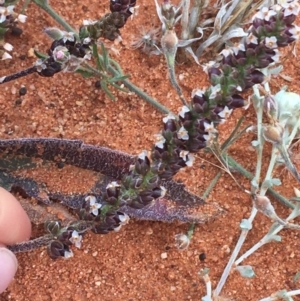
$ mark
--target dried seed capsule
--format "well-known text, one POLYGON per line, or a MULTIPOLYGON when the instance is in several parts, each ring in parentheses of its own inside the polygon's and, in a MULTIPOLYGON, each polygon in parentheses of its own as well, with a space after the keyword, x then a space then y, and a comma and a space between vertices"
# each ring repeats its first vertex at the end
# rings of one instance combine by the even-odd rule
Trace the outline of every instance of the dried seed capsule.
POLYGON ((282 139, 283 129, 279 124, 276 126, 265 126, 263 129, 263 135, 266 141, 273 143, 273 144, 278 143, 278 144, 282 142, 282 139))

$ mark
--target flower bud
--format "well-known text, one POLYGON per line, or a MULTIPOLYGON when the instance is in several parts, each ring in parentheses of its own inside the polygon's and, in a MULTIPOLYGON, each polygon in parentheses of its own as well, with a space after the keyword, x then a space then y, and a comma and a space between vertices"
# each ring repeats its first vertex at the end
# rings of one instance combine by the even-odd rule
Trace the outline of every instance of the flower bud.
POLYGON ((263 104, 264 110, 265 113, 269 116, 273 118, 273 120, 276 120, 278 117, 278 105, 276 100, 273 95, 268 95, 266 96, 265 96, 263 104))
POLYGON ((51 241, 47 248, 47 252, 51 259, 57 259, 58 257, 62 257, 65 255, 65 251, 69 251, 67 247, 61 242, 57 240, 53 240, 55 241, 51 241))
POLYGON ((47 231, 52 234, 52 235, 57 236, 57 233, 58 235, 60 228, 61 230, 61 223, 58 221, 48 221, 45 223, 45 227, 46 231, 47 231))

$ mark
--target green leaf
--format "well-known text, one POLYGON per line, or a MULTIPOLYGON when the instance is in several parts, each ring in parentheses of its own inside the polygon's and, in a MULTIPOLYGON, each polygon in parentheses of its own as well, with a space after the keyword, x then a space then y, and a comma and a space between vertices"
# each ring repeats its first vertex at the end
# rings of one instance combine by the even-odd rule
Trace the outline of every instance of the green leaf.
POLYGON ((62 39, 64 35, 62 31, 60 29, 53 27, 49 27, 44 29, 44 33, 53 40, 58 40, 62 39))
POLYGON ((246 265, 244 266, 237 266, 235 269, 240 273, 242 277, 247 278, 252 278, 256 275, 255 274, 251 266, 250 265, 246 265))
POLYGON ((116 76, 110 79, 109 80, 110 84, 111 83, 119 81, 123 81, 131 76, 127 75, 123 75, 121 76, 116 76))
POLYGON ((298 271, 294 277, 293 276, 293 281, 296 282, 297 282, 300 277, 300 270, 299 273, 298 271))
POLYGON ((252 223, 250 222, 248 221, 250 220, 244 219, 243 218, 240 224, 240 228, 243 230, 251 230, 252 228, 252 223))
POLYGON ((98 52, 97 45, 98 44, 93 43, 92 46, 92 52, 94 57, 96 61, 96 63, 98 70, 103 71, 104 71, 103 67, 103 63, 98 52))
POLYGON ((282 184, 280 180, 281 179, 276 178, 272 178, 274 179, 271 179, 272 186, 280 186, 282 184))
POLYGON ((93 72, 90 71, 86 69, 79 67, 81 68, 79 68, 74 72, 77 73, 81 74, 83 78, 89 78, 94 76, 93 72))
POLYGON ((103 43, 101 43, 101 49, 103 61, 104 69, 107 70, 108 70, 109 66, 109 60, 108 53, 103 43))
POLYGON ((114 83, 110 83, 113 87, 117 89, 126 93, 130 92, 126 89, 124 88, 123 88, 120 86, 114 83))
POLYGON ((114 96, 109 89, 107 85, 107 82, 104 80, 103 80, 100 82, 101 86, 101 87, 105 92, 111 99, 111 100, 115 101, 115 97, 114 96))
POLYGON ((42 53, 35 50, 34 49, 34 53, 36 57, 40 59, 44 59, 48 58, 48 55, 42 53))

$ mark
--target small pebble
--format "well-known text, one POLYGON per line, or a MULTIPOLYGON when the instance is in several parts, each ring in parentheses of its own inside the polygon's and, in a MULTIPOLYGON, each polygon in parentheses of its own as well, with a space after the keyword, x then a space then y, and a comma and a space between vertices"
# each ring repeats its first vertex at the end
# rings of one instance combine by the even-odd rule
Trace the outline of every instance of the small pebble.
POLYGON ((22 96, 26 94, 27 92, 27 90, 25 86, 22 86, 19 90, 19 95, 22 96))
POLYGON ((166 259, 168 255, 167 254, 166 252, 165 252, 161 254, 161 259, 166 259))
POLYGON ((199 256, 200 261, 204 261, 206 258, 206 254, 205 253, 201 253, 199 256))
POLYGON ((95 82, 95 87, 97 88, 101 88, 101 82, 99 80, 95 82))
POLYGON ((22 101, 21 99, 16 99, 15 104, 16 105, 21 105, 22 101))
POLYGON ((58 168, 61 169, 64 167, 64 163, 62 162, 58 162, 57 165, 58 168))
POLYGON ((146 231, 146 235, 152 235, 153 233, 153 232, 152 228, 148 228, 146 231))
POLYGON ((11 32, 12 35, 15 36, 20 36, 22 34, 23 30, 17 27, 12 27, 11 32))

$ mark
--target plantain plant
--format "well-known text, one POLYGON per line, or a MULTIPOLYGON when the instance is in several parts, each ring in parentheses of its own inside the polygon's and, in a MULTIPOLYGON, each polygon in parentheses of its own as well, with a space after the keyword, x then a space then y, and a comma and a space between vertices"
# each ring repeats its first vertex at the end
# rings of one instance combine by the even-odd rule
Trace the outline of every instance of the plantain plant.
MULTIPOLYGON (((284 228, 300 229, 299 225, 289 222, 299 214, 299 207, 274 191, 274 186, 279 185, 281 180, 271 177, 277 161, 285 164, 295 178, 299 180, 299 174, 289 158, 289 148, 294 138, 298 134, 300 101, 299 96, 283 90, 273 95, 268 85, 273 75, 282 70, 274 67, 280 63, 280 49, 299 40, 300 29, 294 23, 300 9, 298 1, 289 1, 280 5, 262 6, 251 19, 251 23, 239 41, 222 49, 216 59, 203 66, 211 85, 207 88, 194 90, 190 102, 185 99, 175 77, 174 63, 178 44, 174 26, 179 19, 178 13, 180 6, 176 8, 167 1, 156 7, 164 30, 161 44, 169 66, 171 80, 183 103, 180 112, 176 115, 155 102, 126 79, 117 63, 110 58, 104 45, 99 39, 104 37, 111 40, 119 38, 119 29, 123 27, 131 14, 136 3, 131 0, 110 1, 111 12, 96 21, 85 21, 78 34, 43 1, 32 1, 48 11, 67 31, 51 28, 46 29, 46 33, 54 39, 46 56, 37 52, 39 58, 33 67, 12 75, 2 76, 1 84, 32 73, 51 78, 58 72, 78 72, 85 77, 94 76, 100 78, 101 86, 112 99, 114 95, 108 86, 123 90, 120 82, 148 101, 168 115, 163 118, 162 130, 156 136, 151 150, 144 150, 136 157, 110 149, 86 145, 82 141, 44 138, 0 140, 1 159, 0 176, 1 185, 8 189, 21 191, 45 204, 50 204, 55 200, 73 209, 73 213, 64 223, 59 220, 49 219, 45 222, 46 235, 11 247, 14 252, 27 251, 46 244, 50 258, 72 257, 72 246, 81 247, 82 236, 89 230, 101 235, 118 230, 129 221, 129 216, 153 220, 170 221, 176 219, 193 224, 187 234, 176 235, 176 242, 180 250, 188 247, 195 223, 201 223, 222 214, 223 210, 216 204, 209 203, 185 190, 183 185, 172 179, 179 170, 193 165, 195 153, 205 149, 215 153, 228 173, 233 168, 251 179, 251 190, 243 190, 252 198, 253 206, 249 219, 241 221, 241 236, 216 289, 212 291, 207 269, 200 272, 206 283, 207 293, 201 300, 218 300, 223 286, 231 270, 236 269, 245 277, 254 277, 253 267, 238 265, 248 256, 265 243, 280 240, 278 232, 284 228), (257 139, 251 143, 257 150, 257 173, 253 176, 227 154, 227 148, 247 130, 238 131, 239 124, 222 146, 218 141, 218 125, 225 122, 236 108, 248 107, 249 103, 241 93, 253 88, 252 102, 257 114, 257 139), (22 168, 35 168, 35 157, 41 158, 46 165, 51 161, 60 166, 68 164, 97 172, 97 180, 91 190, 82 195, 68 195, 50 191, 45 184, 32 179, 16 176, 16 170, 22 168), (239 259, 236 258, 258 212, 266 215, 275 222, 265 237, 239 259), (268 192, 293 209, 292 213, 285 219, 279 217, 266 194, 268 192), (272 144, 269 168, 265 177, 261 183, 261 170, 263 146, 266 141, 272 144), (87 63, 91 55, 95 58, 96 68, 87 63), (262 123, 263 111, 269 119, 267 124, 262 123)), ((280 291, 277 296, 289 300, 297 293, 280 291)))

